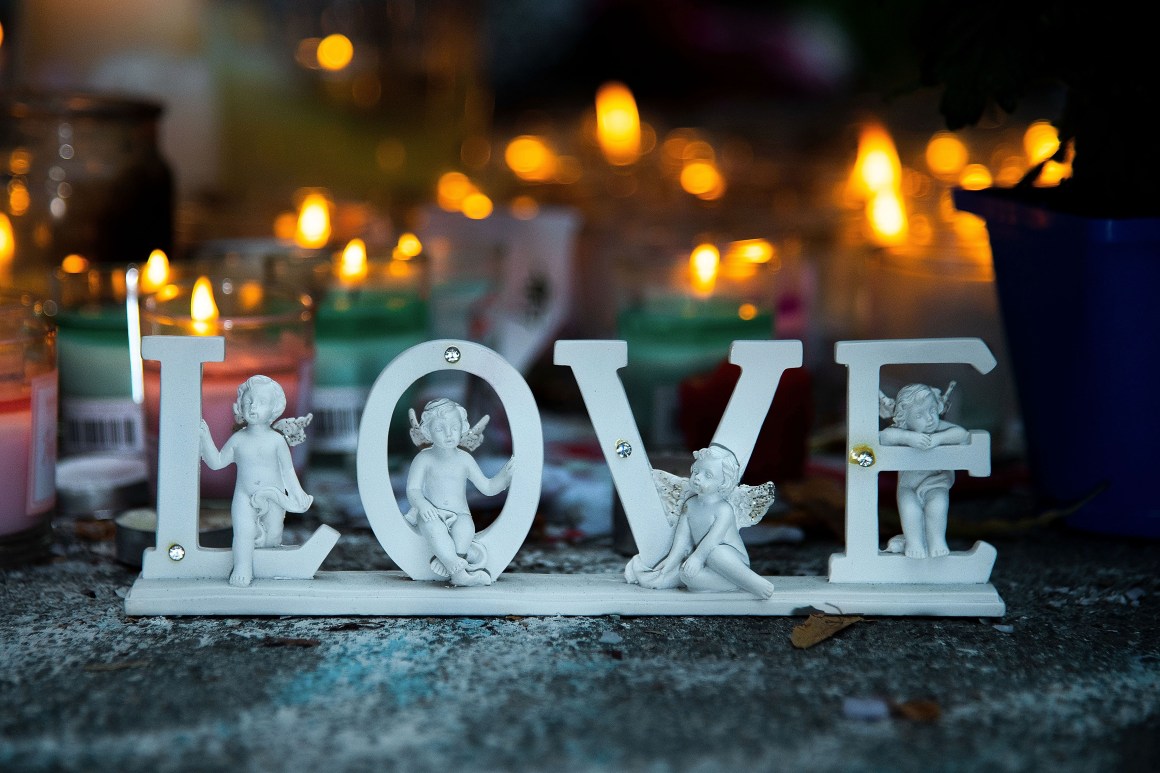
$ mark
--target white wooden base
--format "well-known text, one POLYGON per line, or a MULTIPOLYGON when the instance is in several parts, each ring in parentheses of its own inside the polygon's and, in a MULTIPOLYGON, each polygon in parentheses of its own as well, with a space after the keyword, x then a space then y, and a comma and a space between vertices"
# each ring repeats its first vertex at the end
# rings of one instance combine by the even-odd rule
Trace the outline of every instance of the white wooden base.
POLYGON ((567 575, 557 574, 505 573, 491 587, 455 588, 439 583, 411 580, 399 571, 373 572, 319 572, 313 580, 256 580, 247 588, 230 587, 227 582, 183 579, 137 579, 125 600, 126 613, 135 616, 161 615, 436 616, 596 616, 614 614, 630 616, 777 616, 804 615, 816 610, 836 614, 1002 617, 1006 606, 991 584, 899 584, 831 583, 824 577, 769 577, 776 587, 772 598, 761 601, 745 593, 698 594, 683 590, 651 590, 628 584, 620 573, 567 575))

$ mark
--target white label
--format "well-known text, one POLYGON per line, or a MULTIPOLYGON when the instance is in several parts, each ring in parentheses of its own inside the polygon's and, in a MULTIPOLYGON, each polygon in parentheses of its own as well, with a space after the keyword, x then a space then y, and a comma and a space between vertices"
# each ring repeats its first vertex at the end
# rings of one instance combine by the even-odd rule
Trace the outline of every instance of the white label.
POLYGON ((314 389, 311 410, 313 417, 310 428, 313 450, 325 452, 356 452, 360 422, 370 388, 352 387, 319 387, 314 389))
POLYGON ((30 453, 27 512, 33 514, 46 511, 55 504, 55 472, 57 457, 57 410, 58 376, 54 371, 32 378, 31 383, 31 420, 30 453))
POLYGON ((97 451, 144 451, 144 419, 142 407, 129 398, 87 398, 66 396, 61 401, 61 439, 62 451, 67 455, 97 451))

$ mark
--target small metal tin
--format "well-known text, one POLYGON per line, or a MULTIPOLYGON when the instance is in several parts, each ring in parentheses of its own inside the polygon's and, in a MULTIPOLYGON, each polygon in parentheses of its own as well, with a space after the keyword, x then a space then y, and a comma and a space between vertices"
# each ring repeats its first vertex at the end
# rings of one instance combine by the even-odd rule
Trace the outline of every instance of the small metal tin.
POLYGON ((147 480, 147 467, 144 460, 122 454, 93 453, 66 457, 58 462, 56 470, 57 511, 60 516, 107 519, 124 510, 149 504, 150 496, 147 480))
MULTIPOLYGON (((145 507, 131 509, 117 515, 114 521, 116 526, 115 545, 116 557, 121 563, 140 568, 144 550, 155 546, 157 522, 157 512, 152 508, 145 507)), ((232 542, 232 528, 228 510, 206 509, 200 514, 198 543, 203 547, 229 548, 232 542)))

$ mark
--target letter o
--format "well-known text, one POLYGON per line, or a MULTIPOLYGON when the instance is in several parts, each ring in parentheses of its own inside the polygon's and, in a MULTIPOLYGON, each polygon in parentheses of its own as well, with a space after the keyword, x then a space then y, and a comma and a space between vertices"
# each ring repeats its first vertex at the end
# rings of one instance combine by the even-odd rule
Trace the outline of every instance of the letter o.
MULTIPOLYGON (((360 425, 356 462, 359 492, 369 523, 388 556, 413 580, 441 580, 430 568, 431 550, 422 536, 403 517, 388 474, 388 433, 394 409, 406 390, 421 377, 437 371, 461 371, 483 378, 495 391, 505 409, 511 428, 515 467, 506 500, 496 521, 476 535, 487 548, 486 571, 496 579, 512 560, 529 533, 539 503, 543 465, 543 435, 538 407, 523 376, 496 352, 475 342, 443 339, 416 344, 396 357, 378 376, 368 396, 360 425), (458 356, 448 355, 453 350, 458 350, 458 356)), ((473 422, 481 417, 470 417, 473 422)))

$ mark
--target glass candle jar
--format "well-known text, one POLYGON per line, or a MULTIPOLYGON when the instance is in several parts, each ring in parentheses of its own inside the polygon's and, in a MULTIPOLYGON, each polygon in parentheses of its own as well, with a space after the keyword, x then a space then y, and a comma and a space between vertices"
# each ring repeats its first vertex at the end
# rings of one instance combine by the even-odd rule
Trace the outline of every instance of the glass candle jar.
POLYGON ((95 452, 108 452, 141 455, 144 449, 144 422, 141 404, 134 399, 132 384, 133 363, 130 335, 137 335, 136 328, 130 333, 127 309, 126 269, 122 267, 100 267, 83 260, 68 261, 55 272, 56 322, 60 380, 61 456, 95 452))
MULTIPOLYGON (((233 408, 239 386, 252 375, 265 375, 283 387, 288 402, 282 417, 299 417, 310 412, 314 370, 313 299, 308 294, 254 280, 213 274, 172 284, 141 300, 141 335, 223 336, 225 340, 225 361, 204 363, 201 387, 202 413, 219 447, 235 429, 233 408)), ((148 360, 144 364, 144 384, 147 456, 151 481, 156 482, 160 381, 159 362, 148 360)), ((203 500, 226 500, 232 497, 237 470, 232 465, 216 471, 201 467, 201 495, 203 500)), ((311 433, 307 427, 307 441, 290 449, 300 479, 307 466, 311 433)))
POLYGON ((157 134, 161 105, 99 93, 28 93, 9 99, 3 109, 8 120, 0 124, 0 176, 8 191, 0 206, 11 227, 13 247, 6 284, 46 295, 53 269, 68 255, 77 254, 96 264, 122 264, 144 262, 154 248, 172 252, 174 225, 174 184, 172 172, 158 149, 157 134))
POLYGON ((0 292, 0 566, 11 566, 31 561, 46 555, 52 542, 51 516, 55 501, 55 477, 57 430, 57 382, 55 329, 45 316, 42 302, 29 293, 0 292))

